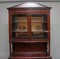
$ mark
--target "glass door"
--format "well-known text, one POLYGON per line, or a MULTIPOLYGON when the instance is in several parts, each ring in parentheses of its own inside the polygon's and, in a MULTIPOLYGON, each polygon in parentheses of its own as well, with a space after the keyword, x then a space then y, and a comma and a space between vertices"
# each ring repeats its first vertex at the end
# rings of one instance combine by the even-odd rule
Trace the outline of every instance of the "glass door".
POLYGON ((13 35, 12 36, 14 40, 15 38, 18 39, 27 39, 28 37, 28 24, 27 26, 28 23, 27 18, 28 18, 26 14, 20 14, 18 15, 13 15, 12 19, 13 17, 12 24, 12 28, 13 32, 12 30, 13 35))
POLYGON ((31 39, 46 39, 47 37, 47 15, 45 14, 32 14, 31 17, 31 39))

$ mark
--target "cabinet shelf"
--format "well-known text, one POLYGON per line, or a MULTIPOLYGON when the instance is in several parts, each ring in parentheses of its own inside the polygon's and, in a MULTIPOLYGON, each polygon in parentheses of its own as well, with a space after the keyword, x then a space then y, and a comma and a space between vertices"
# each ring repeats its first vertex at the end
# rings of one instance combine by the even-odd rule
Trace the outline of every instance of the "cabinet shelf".
POLYGON ((22 21, 20 22, 11 22, 14 23, 27 23, 27 21, 22 21))
POLYGON ((48 56, 48 52, 42 51, 39 51, 35 52, 13 52, 11 57, 15 56, 15 57, 19 56, 17 57, 24 58, 28 58, 26 59, 31 58, 50 58, 50 56, 48 56))
MULTIPOLYGON (((43 30, 33 30, 30 32, 46 32, 46 33, 51 31, 43 30)), ((27 30, 13 30, 15 31, 11 31, 14 32, 27 32, 27 30)))
POLYGON ((29 56, 31 57, 27 57, 23 56, 25 57, 21 57, 18 55, 14 56, 14 55, 11 56, 9 58, 13 59, 11 58, 15 59, 13 58, 22 59, 51 59, 51 56, 47 55, 49 56, 38 56, 40 57, 36 56, 38 57, 33 57, 29 56))
POLYGON ((43 30, 32 30, 32 32, 49 32, 51 31, 43 30))
MULTIPOLYGON (((30 23, 48 23, 45 21, 37 22, 39 21, 35 22, 37 21, 33 21, 30 23)), ((14 23, 27 23, 29 22, 25 22, 21 21, 22 22, 11 22, 14 23)))
POLYGON ((27 43, 31 43, 42 42, 40 43, 46 42, 47 44, 48 40, 46 39, 39 39, 41 40, 37 39, 33 39, 31 40, 25 39, 15 39, 11 42, 18 42, 27 43))
POLYGON ((20 32, 27 32, 27 30, 15 30, 11 32, 17 32, 15 33, 20 32))
POLYGON ((31 23, 47 23, 47 21, 31 21, 31 23))
POLYGON ((30 52, 13 52, 14 55, 17 55, 15 54, 19 55, 23 55, 27 56, 38 55, 36 54, 40 55, 38 54, 43 54, 47 55, 49 53, 45 51, 38 51, 32 52, 34 51, 30 52))

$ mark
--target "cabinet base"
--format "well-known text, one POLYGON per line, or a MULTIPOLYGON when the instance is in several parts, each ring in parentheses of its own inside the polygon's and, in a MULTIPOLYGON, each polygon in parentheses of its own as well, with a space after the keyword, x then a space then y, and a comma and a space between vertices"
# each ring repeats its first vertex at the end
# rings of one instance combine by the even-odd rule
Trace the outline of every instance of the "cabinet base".
POLYGON ((15 53, 17 54, 13 53, 12 53, 10 57, 7 59, 52 59, 50 55, 48 54, 37 54, 39 53, 33 54, 34 53, 30 54, 32 53, 28 54, 24 53, 26 54, 20 53, 15 53))

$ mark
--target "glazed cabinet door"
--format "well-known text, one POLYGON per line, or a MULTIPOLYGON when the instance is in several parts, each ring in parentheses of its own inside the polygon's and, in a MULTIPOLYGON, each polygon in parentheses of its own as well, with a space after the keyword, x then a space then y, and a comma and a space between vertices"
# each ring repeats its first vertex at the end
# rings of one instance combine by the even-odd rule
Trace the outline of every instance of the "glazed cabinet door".
POLYGON ((28 38, 28 15, 26 14, 15 14, 17 15, 13 15, 12 18, 12 37, 13 41, 14 39, 18 40, 17 39, 23 40, 27 40, 28 38))
POLYGON ((31 39, 35 39, 33 40, 37 39, 39 40, 42 39, 47 39, 47 15, 45 14, 32 14, 31 17, 31 39))

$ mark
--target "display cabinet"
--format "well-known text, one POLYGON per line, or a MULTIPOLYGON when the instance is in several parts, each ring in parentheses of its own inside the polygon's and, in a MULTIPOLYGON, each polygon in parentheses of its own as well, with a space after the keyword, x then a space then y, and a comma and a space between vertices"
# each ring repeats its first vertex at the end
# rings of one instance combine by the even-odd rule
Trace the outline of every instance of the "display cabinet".
POLYGON ((9 59, 52 59, 50 55, 50 11, 51 7, 48 7, 44 5, 40 4, 35 4, 35 2, 32 6, 30 2, 30 6, 28 3, 23 3, 25 4, 19 4, 15 6, 8 8, 9 14, 9 41, 10 55, 9 59))

